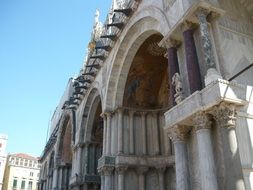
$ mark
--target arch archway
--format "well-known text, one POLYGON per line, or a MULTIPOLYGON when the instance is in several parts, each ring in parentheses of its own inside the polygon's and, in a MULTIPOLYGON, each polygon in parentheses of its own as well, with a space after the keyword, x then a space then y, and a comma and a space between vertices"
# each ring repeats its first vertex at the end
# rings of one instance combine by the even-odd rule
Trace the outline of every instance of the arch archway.
POLYGON ((82 168, 82 173, 84 180, 82 186, 86 187, 87 189, 91 189, 95 188, 100 189, 100 185, 101 181, 97 168, 98 164, 98 159, 102 156, 103 142, 103 120, 101 116, 102 112, 102 104, 100 95, 97 89, 93 88, 89 93, 88 97, 84 106, 83 115, 82 127, 83 135, 82 140, 84 144, 82 149, 82 153, 83 157, 81 158, 82 162, 81 164, 82 168))

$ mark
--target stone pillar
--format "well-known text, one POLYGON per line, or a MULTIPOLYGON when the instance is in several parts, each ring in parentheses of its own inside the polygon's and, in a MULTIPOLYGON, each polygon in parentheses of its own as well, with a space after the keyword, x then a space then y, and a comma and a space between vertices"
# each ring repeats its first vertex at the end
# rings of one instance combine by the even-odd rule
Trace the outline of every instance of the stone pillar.
POLYGON ((133 127, 134 123, 134 111, 131 111, 130 109, 129 114, 129 140, 130 146, 129 144, 130 148, 129 146, 129 152, 130 154, 134 154, 134 127, 133 129, 134 125, 133 127))
POLYGON ((62 188, 63 174, 63 170, 62 166, 58 166, 60 167, 57 169, 59 169, 59 173, 58 184, 58 188, 61 189, 62 188))
POLYGON ((168 59, 168 63, 169 87, 169 104, 170 106, 174 106, 176 105, 175 96, 176 92, 175 88, 174 88, 172 83, 172 79, 175 74, 176 73, 180 74, 178 62, 177 49, 179 42, 175 40, 171 39, 170 40, 166 42, 168 43, 166 45, 168 49, 167 48, 168 59))
POLYGON ((165 190, 164 174, 164 173, 166 169, 166 167, 158 167, 157 170, 158 170, 159 184, 159 190, 165 190))
POLYGON ((105 178, 105 183, 104 190, 109 190, 113 189, 112 186, 113 185, 112 182, 112 173, 114 168, 112 167, 106 166, 108 167, 104 167, 103 170, 103 171, 105 178))
POLYGON ((145 174, 148 170, 148 168, 146 167, 139 167, 137 170, 138 175, 139 177, 139 181, 138 179, 139 183, 139 187, 138 190, 145 190, 145 174))
POLYGON ((56 166, 53 171, 53 179, 52 186, 53 190, 56 190, 58 187, 57 183, 58 179, 58 169, 56 166))
POLYGON ((196 48, 193 35, 193 27, 192 23, 186 21, 184 24, 184 30, 183 35, 184 41, 185 55, 186 63, 188 74, 188 79, 189 83, 190 91, 191 94, 198 90, 201 90, 201 78, 198 60, 196 48))
POLYGON ((197 114, 194 117, 195 128, 197 136, 197 143, 199 160, 200 174, 202 190, 210 190, 210 189, 214 190, 218 190, 218 186, 216 172, 216 167, 215 169, 213 150, 211 138, 211 126, 212 124, 208 115, 204 113, 201 112, 197 114))
POLYGON ((107 133, 106 137, 107 135, 106 140, 106 155, 111 155, 111 113, 107 113, 107 130, 106 135, 107 133))
POLYGON ((103 131, 103 153, 101 154, 105 155, 106 153, 106 147, 107 141, 106 143, 107 131, 107 119, 106 114, 102 114, 103 120, 103 128, 104 126, 103 131))
POLYGON ((127 169, 128 168, 124 166, 120 166, 116 168, 116 169, 118 176, 118 190, 124 190, 124 174, 127 169))
POLYGON ((123 109, 119 109, 118 112, 118 152, 119 156, 121 154, 123 154, 123 109))
POLYGON ((141 120, 142 136, 142 143, 143 147, 142 151, 143 155, 146 155, 147 153, 147 141, 146 126, 146 112, 141 112, 141 120))
POLYGON ((219 78, 223 78, 221 76, 216 69, 216 65, 213 51, 210 33, 209 34, 208 24, 206 18, 209 13, 209 11, 205 9, 202 8, 197 11, 196 15, 199 21, 200 31, 201 35, 201 39, 204 55, 205 64, 207 71, 207 73, 205 77, 205 85, 207 85, 216 80, 219 78))
POLYGON ((172 139, 174 145, 175 155, 176 175, 176 189, 179 190, 190 190, 190 178, 188 164, 187 148, 186 141, 186 136, 189 130, 186 126, 179 126, 177 125, 175 126, 169 130, 169 135, 172 139))
MULTIPOLYGON (((227 190, 228 189, 235 190, 244 190, 245 188, 243 177, 242 168, 239 153, 237 141, 235 128, 236 126, 236 109, 234 105, 233 104, 229 104, 221 103, 220 105, 215 107, 212 112, 212 114, 214 117, 216 121, 217 126, 219 127, 219 131, 221 138, 222 147, 223 163, 222 163, 225 167, 224 177, 223 175, 222 177, 224 178, 224 182, 223 186, 225 186, 227 190)), ((217 166, 220 167, 222 166, 217 166)))
POLYGON ((153 137, 154 149, 154 155, 159 155, 160 153, 160 147, 159 138, 160 140, 159 134, 159 130, 157 120, 157 114, 156 112, 152 112, 152 117, 153 115, 152 122, 153 120, 152 124, 153 132, 152 130, 153 134, 154 139, 153 137))

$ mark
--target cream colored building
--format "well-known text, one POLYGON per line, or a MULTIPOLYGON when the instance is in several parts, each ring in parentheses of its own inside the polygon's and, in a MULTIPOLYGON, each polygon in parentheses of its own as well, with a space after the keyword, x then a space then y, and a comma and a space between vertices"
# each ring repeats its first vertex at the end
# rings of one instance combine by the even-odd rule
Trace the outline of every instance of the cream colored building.
POLYGON ((3 180, 4 173, 5 169, 7 154, 6 151, 6 147, 8 138, 7 135, 1 134, 0 135, 0 190, 2 190, 3 180))
POLYGON ((36 190, 37 188, 37 184, 39 176, 40 165, 38 163, 38 158, 37 158, 23 153, 19 153, 17 154, 13 154, 8 156, 7 160, 6 169, 5 173, 4 178, 3 190, 36 190))

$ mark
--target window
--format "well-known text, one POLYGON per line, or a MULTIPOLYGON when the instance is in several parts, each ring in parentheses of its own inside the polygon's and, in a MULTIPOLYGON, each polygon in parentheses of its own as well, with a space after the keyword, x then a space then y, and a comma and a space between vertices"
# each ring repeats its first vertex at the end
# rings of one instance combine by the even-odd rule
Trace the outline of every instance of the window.
POLYGON ((29 167, 32 167, 32 161, 30 159, 29 163, 29 167))
POLYGON ((33 172, 30 172, 30 177, 33 177, 33 172))
POLYGON ((19 158, 16 158, 15 166, 16 165, 20 164, 19 163, 19 158))
POLYGON ((21 189, 25 189, 25 182, 26 181, 22 180, 21 185, 21 189))
POLYGON ((32 190, 32 186, 33 182, 31 181, 29 181, 28 186, 28 190, 32 190))
POLYGON ((20 165, 23 166, 23 159, 20 160, 20 165))
POLYGON ((28 166, 28 160, 25 160, 24 165, 24 166, 28 166))
POLYGON ((16 189, 17 187, 17 179, 14 179, 13 182, 13 189, 16 189))

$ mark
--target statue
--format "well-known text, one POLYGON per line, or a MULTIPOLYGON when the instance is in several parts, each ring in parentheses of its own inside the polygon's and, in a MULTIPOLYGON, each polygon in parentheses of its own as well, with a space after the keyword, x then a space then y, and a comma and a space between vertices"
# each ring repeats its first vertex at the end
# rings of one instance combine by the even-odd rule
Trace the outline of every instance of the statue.
POLYGON ((172 78, 172 85, 175 86, 175 92, 176 92, 174 96, 175 98, 176 103, 179 104, 183 99, 182 84, 181 77, 179 73, 175 73, 172 78))

